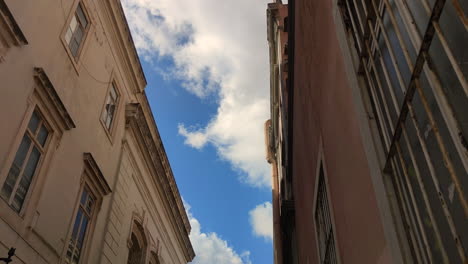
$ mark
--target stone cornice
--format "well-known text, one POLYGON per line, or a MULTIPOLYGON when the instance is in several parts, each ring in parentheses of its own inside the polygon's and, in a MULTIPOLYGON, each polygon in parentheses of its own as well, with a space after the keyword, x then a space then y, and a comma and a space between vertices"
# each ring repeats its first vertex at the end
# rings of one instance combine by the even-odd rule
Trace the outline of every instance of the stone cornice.
POLYGON ((0 0, 0 22, 5 22, 11 36, 14 41, 13 45, 24 45, 28 44, 28 42, 24 35, 13 16, 7 5, 4 0, 0 0))
POLYGON ((99 2, 103 4, 109 16, 111 26, 114 31, 112 35, 116 37, 115 41, 116 47, 124 52, 117 57, 123 58, 129 71, 135 82, 135 85, 131 85, 131 89, 136 93, 142 92, 146 86, 147 82, 134 43, 126 18, 121 4, 120 0, 104 0, 99 2))
POLYGON ((93 183, 97 188, 101 195, 104 196, 110 193, 111 193, 111 188, 107 182, 100 169, 94 158, 91 153, 85 152, 83 155, 83 159, 86 167, 90 173, 89 174, 91 175, 88 175, 93 182, 93 183))
POLYGON ((64 126, 65 130, 69 130, 76 127, 74 122, 64 105, 57 93, 56 90, 45 72, 43 68, 37 67, 34 70, 34 77, 38 84, 40 89, 41 90, 45 100, 47 100, 48 106, 51 106, 54 111, 58 114, 58 121, 64 126))
MULTIPOLYGON (((188 262, 191 261, 195 255, 189 237, 191 227, 180 195, 168 160, 160 137, 153 119, 151 112, 145 111, 141 104, 136 103, 126 105, 126 125, 135 133, 140 145, 150 160, 150 165, 154 168, 157 173, 155 176, 156 180, 160 183, 163 189, 163 197, 167 198, 164 202, 168 204, 168 209, 179 239, 185 247, 184 254, 188 262)), ((146 96, 142 96, 144 97, 146 101, 146 96)))

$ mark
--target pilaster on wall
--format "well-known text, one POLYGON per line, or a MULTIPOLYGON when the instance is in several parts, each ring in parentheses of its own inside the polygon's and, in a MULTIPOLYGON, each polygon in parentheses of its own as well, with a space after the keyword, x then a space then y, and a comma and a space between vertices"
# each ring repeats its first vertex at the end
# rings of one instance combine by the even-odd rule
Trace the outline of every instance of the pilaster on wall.
POLYGON ((128 228, 129 224, 123 222, 129 217, 126 217, 126 208, 128 208, 129 195, 128 191, 130 187, 131 176, 132 170, 129 163, 128 157, 124 154, 122 158, 117 184, 113 195, 113 199, 108 220, 107 230, 105 231, 104 242, 102 253, 101 263, 105 264, 110 263, 118 263, 119 261, 127 251, 127 242, 126 238, 128 234, 128 228))

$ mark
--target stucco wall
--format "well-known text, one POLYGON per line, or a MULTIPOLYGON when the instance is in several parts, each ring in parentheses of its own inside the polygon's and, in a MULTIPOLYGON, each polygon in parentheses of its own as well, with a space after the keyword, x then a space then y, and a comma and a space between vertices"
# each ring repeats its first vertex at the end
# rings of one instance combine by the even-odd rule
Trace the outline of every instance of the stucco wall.
MULTIPOLYGON (((123 148, 122 140, 126 134, 125 121, 125 105, 132 102, 148 103, 135 93, 144 89, 144 78, 136 80, 127 60, 132 54, 133 46, 125 34, 119 36, 118 29, 125 33, 123 26, 126 22, 117 14, 119 1, 82 0, 91 24, 78 63, 74 64, 61 38, 63 30, 78 1, 44 0, 28 2, 4 0, 28 41, 27 45, 13 46, 7 50, 0 65, 0 121, 2 125, 0 131, 0 187, 11 165, 11 157, 15 154, 32 110, 31 105, 34 90, 37 86, 34 81, 34 67, 42 67, 77 127, 64 131, 60 137, 57 132, 49 150, 48 162, 40 167, 29 190, 31 199, 25 203, 27 213, 23 216, 8 211, 8 205, 1 198, 0 223, 0 257, 4 257, 9 246, 18 248, 14 263, 57 263, 66 250, 67 236, 75 218, 74 212, 79 194, 84 165, 83 152, 91 152, 106 181, 115 193, 104 196, 92 233, 87 244, 89 263, 109 263, 100 255, 104 255, 114 263, 125 263, 128 250, 127 245, 133 211, 157 210, 157 214, 146 214, 148 232, 154 239, 162 242, 161 255, 171 263, 186 263, 182 242, 176 239, 176 231, 163 204, 164 197, 153 186, 149 185, 153 196, 144 198, 130 175, 137 174, 129 170, 127 154, 121 155, 123 148), (113 133, 109 136, 101 122, 100 118, 111 81, 114 81, 120 93, 120 99, 115 117, 113 133), (113 3, 110 11, 106 3, 113 3), (160 221, 152 218, 160 214, 160 221), (152 210, 148 203, 156 204, 152 210), (123 165, 119 166, 122 157, 123 165)), ((157 176, 145 171, 141 176, 146 182, 157 176)), ((140 161, 139 167, 144 168, 144 157, 135 151, 135 159, 140 161)))
POLYGON ((324 165, 330 189, 329 197, 334 215, 338 249, 342 263, 386 263, 390 261, 368 165, 363 146, 363 140, 371 140, 360 135, 358 115, 353 104, 352 93, 345 70, 345 66, 337 37, 333 16, 333 0, 310 1, 298 0, 295 3, 295 37, 294 94, 293 177, 295 200, 299 263, 316 263, 317 257, 313 212, 314 189, 320 145, 323 144, 324 165))

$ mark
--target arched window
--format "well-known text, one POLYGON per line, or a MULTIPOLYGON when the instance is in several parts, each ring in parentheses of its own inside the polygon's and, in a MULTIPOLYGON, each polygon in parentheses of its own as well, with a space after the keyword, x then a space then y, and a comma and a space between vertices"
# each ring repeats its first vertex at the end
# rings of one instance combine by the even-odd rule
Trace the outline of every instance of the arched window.
POLYGON ((135 221, 134 220, 130 241, 130 245, 128 257, 127 264, 143 264, 143 262, 145 258, 145 252, 147 244, 146 238, 145 237, 143 228, 140 224, 135 221))

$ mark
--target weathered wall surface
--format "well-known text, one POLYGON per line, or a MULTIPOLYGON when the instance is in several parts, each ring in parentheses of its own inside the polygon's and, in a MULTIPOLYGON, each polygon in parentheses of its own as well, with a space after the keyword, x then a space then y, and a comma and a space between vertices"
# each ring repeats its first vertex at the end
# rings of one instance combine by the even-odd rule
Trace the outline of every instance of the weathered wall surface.
POLYGON ((362 137, 359 130, 357 114, 353 105, 351 89, 348 83, 342 54, 340 49, 333 17, 333 0, 310 1, 296 0, 295 7, 294 119, 293 151, 293 182, 295 198, 299 263, 316 263, 317 257, 313 210, 314 192, 319 151, 322 143, 325 172, 328 178, 331 204, 333 210, 340 257, 343 263, 388 263, 389 259, 382 227, 368 166, 363 147, 363 140, 372 140, 362 137))

